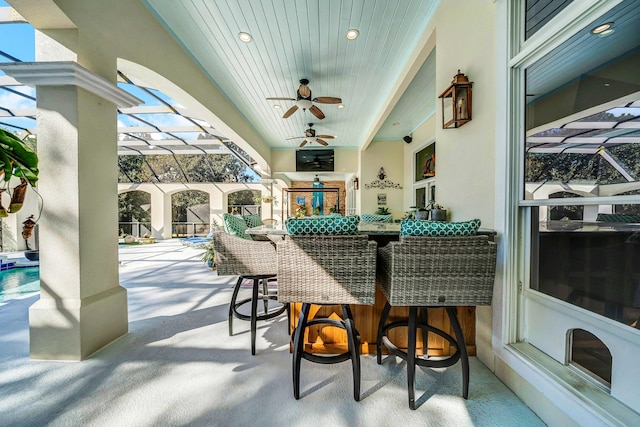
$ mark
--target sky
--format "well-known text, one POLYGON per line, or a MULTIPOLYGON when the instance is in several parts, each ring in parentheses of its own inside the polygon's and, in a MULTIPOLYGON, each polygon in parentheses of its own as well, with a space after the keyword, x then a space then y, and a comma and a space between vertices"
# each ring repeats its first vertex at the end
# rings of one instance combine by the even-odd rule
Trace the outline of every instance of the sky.
MULTIPOLYGON (((0 51, 14 57, 20 61, 25 62, 35 61, 35 29, 28 23, 16 23, 14 24, 0 24, 0 51)), ((35 102, 20 96, 4 90, 0 90, 0 109, 35 108, 35 102)), ((162 114, 155 114, 151 121, 159 125, 174 126, 191 124, 185 119, 176 115, 162 114)), ((7 124, 31 129, 35 128, 35 121, 27 118, 9 118, 0 116, 0 126, 12 130, 17 130, 7 124)), ((119 82, 119 86, 144 101, 145 105, 161 105, 159 101, 135 86, 119 82)), ((118 120, 119 126, 139 126, 144 124, 124 115, 119 115, 118 120)), ((35 89, 27 86, 19 86, 11 88, 35 97, 35 89)), ((178 104, 164 93, 152 89, 155 94, 173 106, 178 104)), ((193 134, 184 134, 178 133, 177 136, 189 139, 195 138, 193 134)), ((0 62, 13 62, 13 60, 0 55, 0 62)), ((9 6, 6 1, 0 0, 0 7, 9 6)), ((141 115, 146 121, 151 118, 146 115, 141 115)), ((5 75, 0 69, 0 76, 5 75)), ((169 138, 165 134, 164 138, 169 138)))

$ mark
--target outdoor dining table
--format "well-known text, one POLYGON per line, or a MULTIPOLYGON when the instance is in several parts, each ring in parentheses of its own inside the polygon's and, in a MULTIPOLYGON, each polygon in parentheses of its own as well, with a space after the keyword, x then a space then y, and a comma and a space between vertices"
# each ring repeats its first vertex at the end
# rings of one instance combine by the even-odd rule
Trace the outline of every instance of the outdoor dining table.
MULTIPOLYGON (((371 306, 361 305, 352 306, 356 327, 361 336, 361 354, 375 354, 378 323, 386 300, 379 287, 376 288, 375 304, 371 306)), ((345 333, 337 328, 316 326, 310 330, 304 346, 312 346, 314 352, 332 354, 341 353, 347 351, 347 338, 345 333)), ((380 248, 391 241, 399 241, 401 223, 360 223, 358 227, 359 233, 368 235, 370 240, 375 240, 380 248)), ((475 314, 476 308, 472 306, 457 307, 457 315, 464 334, 468 352, 470 356, 475 356, 475 314)), ((288 233, 281 223, 276 225, 264 225, 247 229, 245 234, 266 236, 275 241, 282 240, 288 233)), ((450 347, 449 342, 435 334, 429 334, 428 350, 430 356, 443 356, 450 355, 455 349, 450 347)), ((429 312, 429 324, 444 331, 452 331, 450 323, 444 308, 431 308, 429 312)), ((388 337, 400 347, 407 346, 406 328, 399 328, 390 332, 388 337)), ((315 306, 310 315, 318 314, 322 316, 340 316, 339 306, 315 306)), ((393 307, 388 320, 407 318, 409 309, 405 307, 393 307)), ((290 333, 294 329, 301 307, 301 303, 291 304, 290 333)), ((495 234, 494 230, 480 229, 477 234, 488 234, 492 240, 495 234)), ((423 348, 420 337, 417 348, 418 354, 422 354, 423 348)))

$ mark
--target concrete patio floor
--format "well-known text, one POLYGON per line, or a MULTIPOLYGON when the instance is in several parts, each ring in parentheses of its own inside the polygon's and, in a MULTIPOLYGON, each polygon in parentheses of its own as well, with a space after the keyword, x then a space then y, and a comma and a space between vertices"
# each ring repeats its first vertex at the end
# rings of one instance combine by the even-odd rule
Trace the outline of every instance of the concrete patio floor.
POLYGON ((476 358, 471 358, 471 376, 469 400, 460 397, 461 384, 459 364, 447 369, 430 370, 419 367, 417 377, 418 410, 408 410, 405 362, 389 357, 381 367, 372 356, 362 356, 362 401, 353 401, 350 364, 320 365, 302 361, 302 399, 293 399, 291 380, 291 361, 285 316, 259 324, 256 356, 250 354, 248 323, 236 319, 234 336, 228 337, 227 313, 234 277, 219 277, 199 260, 201 250, 182 245, 177 239, 139 246, 120 246, 120 281, 128 289, 129 311, 129 333, 83 362, 29 361, 28 307, 38 299, 37 295, 0 302, 0 425, 15 426, 289 426, 535 426, 544 424, 476 358))

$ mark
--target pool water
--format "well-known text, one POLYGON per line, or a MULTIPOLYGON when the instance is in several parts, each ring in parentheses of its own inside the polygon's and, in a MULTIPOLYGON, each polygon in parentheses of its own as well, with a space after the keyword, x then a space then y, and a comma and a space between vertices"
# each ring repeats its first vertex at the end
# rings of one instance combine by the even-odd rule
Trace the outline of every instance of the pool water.
POLYGON ((22 296, 39 291, 40 289, 39 272, 39 267, 29 267, 25 268, 16 268, 0 271, 0 301, 2 301, 22 296))

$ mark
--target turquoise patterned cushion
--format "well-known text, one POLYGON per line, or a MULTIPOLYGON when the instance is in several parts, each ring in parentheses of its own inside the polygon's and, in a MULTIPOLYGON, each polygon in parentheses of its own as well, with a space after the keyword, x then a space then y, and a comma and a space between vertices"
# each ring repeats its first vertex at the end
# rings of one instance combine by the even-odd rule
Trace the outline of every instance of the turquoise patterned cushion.
POLYGON ((403 220, 401 223, 401 236, 419 236, 442 237, 469 236, 476 234, 481 222, 478 218, 473 220, 462 222, 450 222, 423 220, 403 220))
POLYGON ((241 217, 235 216, 224 212, 223 216, 224 228, 227 233, 235 236, 250 240, 252 240, 251 236, 245 233, 245 231, 248 227, 246 221, 241 217))
POLYGON ((354 216, 315 218, 302 218, 298 219, 294 218, 286 219, 285 224, 286 228, 289 235, 351 235, 358 234, 358 224, 360 220, 359 216, 354 216))
POLYGON ((362 221, 365 222, 380 222, 389 223, 393 222, 393 218, 392 214, 384 215, 363 213, 362 216, 362 221))
POLYGON ((243 218, 245 221, 248 228, 258 227, 259 226, 263 225, 263 223, 260 216, 258 215, 252 214, 250 215, 244 215, 243 218))
POLYGON ((599 213, 597 216, 596 221, 613 222, 640 223, 640 215, 628 214, 603 214, 599 213))

